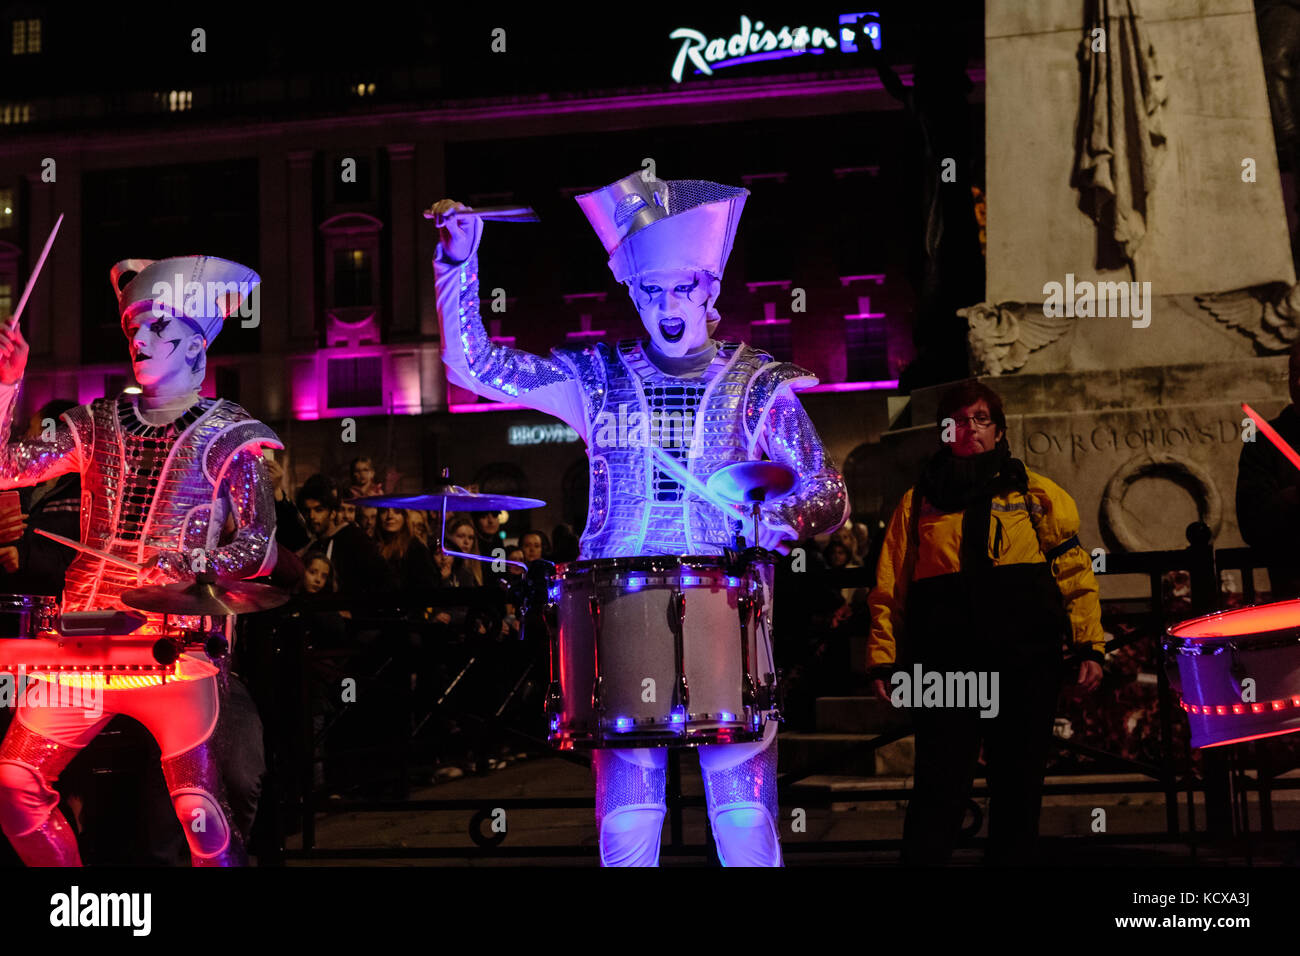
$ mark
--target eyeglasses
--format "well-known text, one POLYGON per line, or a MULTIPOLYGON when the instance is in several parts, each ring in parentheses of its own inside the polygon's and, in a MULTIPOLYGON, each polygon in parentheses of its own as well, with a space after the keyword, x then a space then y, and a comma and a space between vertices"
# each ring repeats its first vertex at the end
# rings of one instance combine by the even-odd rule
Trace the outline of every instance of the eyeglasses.
POLYGON ((993 420, 988 416, 983 414, 975 416, 954 416, 954 420, 957 426, 965 426, 968 422, 971 427, 982 429, 986 428, 993 424, 993 420))

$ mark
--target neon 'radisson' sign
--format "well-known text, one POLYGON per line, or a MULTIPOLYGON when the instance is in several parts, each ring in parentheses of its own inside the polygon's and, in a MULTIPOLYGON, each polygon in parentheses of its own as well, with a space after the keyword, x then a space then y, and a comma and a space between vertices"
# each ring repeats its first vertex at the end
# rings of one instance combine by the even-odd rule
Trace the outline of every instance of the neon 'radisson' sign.
MULTIPOLYGON (((719 37, 709 38, 700 31, 685 27, 674 30, 668 38, 682 41, 670 73, 675 82, 681 82, 685 65, 689 61, 698 73, 711 75, 714 70, 739 64, 809 54, 820 54, 832 50, 850 53, 857 51, 856 38, 857 21, 862 17, 875 14, 840 14, 838 30, 823 27, 783 26, 777 31, 767 28, 762 20, 752 21, 745 15, 740 16, 740 31, 727 38, 719 37)), ((880 48, 880 23, 867 23, 862 26, 862 33, 869 38, 875 50, 880 48)))

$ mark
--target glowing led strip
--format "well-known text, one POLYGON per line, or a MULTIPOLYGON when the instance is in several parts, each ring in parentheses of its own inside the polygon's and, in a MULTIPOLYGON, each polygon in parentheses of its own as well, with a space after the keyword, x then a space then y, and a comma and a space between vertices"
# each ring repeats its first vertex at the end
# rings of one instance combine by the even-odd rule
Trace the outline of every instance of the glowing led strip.
POLYGON ((1271 700, 1266 702, 1238 703, 1227 705, 1189 704, 1180 699, 1180 706, 1188 713, 1198 716, 1224 716, 1268 713, 1291 709, 1300 709, 1300 695, 1287 698, 1271 700))

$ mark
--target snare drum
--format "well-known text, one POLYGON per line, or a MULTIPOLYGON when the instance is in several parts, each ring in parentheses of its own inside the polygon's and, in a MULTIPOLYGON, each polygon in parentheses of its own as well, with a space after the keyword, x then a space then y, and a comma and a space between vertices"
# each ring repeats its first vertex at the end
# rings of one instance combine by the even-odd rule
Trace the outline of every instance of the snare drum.
POLYGON ((1300 731, 1300 599, 1230 610, 1193 619, 1171 627, 1164 645, 1171 670, 1176 661, 1177 687, 1190 724, 1192 746, 1200 749, 1300 731))
POLYGON ((722 557, 649 556, 572 562, 558 567, 549 595, 560 621, 552 645, 552 685, 547 697, 549 739, 557 749, 676 746, 761 740, 765 721, 777 716, 770 640, 772 563, 755 563, 739 571, 729 569, 722 557))
POLYGON ((120 688, 155 685, 178 676, 177 663, 163 665, 155 659, 153 651, 157 635, 147 637, 60 633, 60 613, 57 601, 53 596, 0 595, 0 673, 57 679, 60 683, 86 683, 90 681, 109 687, 120 688))

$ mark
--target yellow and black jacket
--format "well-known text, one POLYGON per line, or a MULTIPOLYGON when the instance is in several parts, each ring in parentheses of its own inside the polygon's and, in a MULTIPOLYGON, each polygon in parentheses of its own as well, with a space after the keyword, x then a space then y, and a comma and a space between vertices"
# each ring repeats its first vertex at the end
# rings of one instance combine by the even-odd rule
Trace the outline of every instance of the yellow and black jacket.
POLYGON ((912 512, 918 489, 908 491, 895 510, 885 534, 874 587, 869 597, 872 619, 867 661, 873 676, 881 676, 896 665, 917 661, 972 666, 989 661, 988 653, 1011 647, 1035 647, 1056 653, 1068 642, 1073 657, 1101 661, 1104 653, 1098 588, 1089 555, 1078 542, 1079 516, 1074 500, 1051 480, 1026 469, 1027 488, 992 495, 989 519, 989 565, 973 573, 961 567, 963 511, 943 512, 923 498, 918 515, 912 512))

